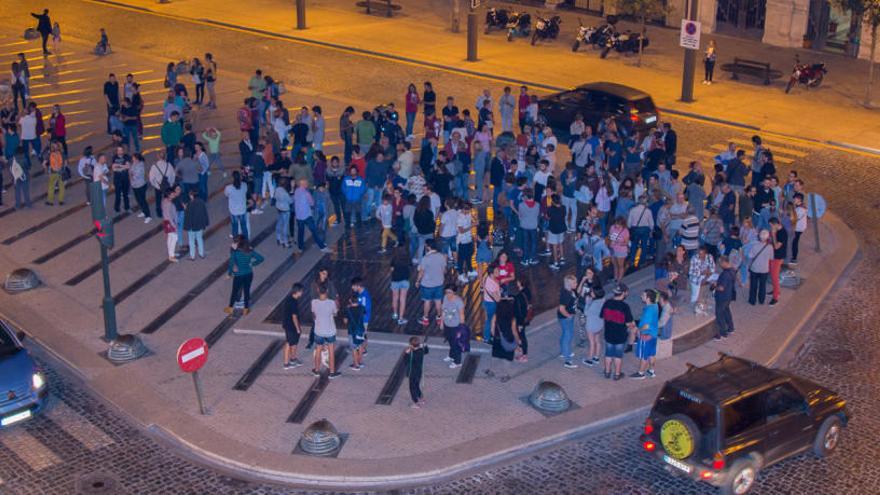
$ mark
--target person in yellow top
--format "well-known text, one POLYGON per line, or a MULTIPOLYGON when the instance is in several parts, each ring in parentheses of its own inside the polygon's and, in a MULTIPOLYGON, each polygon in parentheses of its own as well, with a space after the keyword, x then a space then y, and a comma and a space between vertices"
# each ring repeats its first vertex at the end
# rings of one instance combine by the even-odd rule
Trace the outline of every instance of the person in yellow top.
POLYGON ((64 205, 65 187, 65 181, 62 174, 65 164, 61 148, 58 142, 53 141, 50 146, 50 152, 48 160, 48 191, 46 205, 55 206, 55 190, 57 185, 58 191, 58 201, 59 205, 64 205))

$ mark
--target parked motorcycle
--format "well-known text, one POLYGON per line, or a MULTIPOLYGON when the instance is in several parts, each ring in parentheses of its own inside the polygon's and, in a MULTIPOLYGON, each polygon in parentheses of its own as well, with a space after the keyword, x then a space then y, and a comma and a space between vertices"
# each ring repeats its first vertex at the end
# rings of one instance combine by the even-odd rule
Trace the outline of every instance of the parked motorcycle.
POLYGON ((572 45, 572 51, 575 52, 577 51, 581 43, 590 44, 590 41, 598 28, 595 28, 591 26, 584 26, 580 18, 578 18, 579 27, 572 45))
POLYGON ((509 18, 509 12, 505 9, 498 9, 491 7, 486 11, 485 28, 485 34, 489 34, 490 30, 494 28, 497 29, 507 29, 509 18))
POLYGON ((514 12, 510 14, 507 26, 508 31, 507 36, 507 41, 512 41, 514 37, 528 37, 531 31, 531 19, 530 14, 514 12))
POLYGON ((537 15, 537 19, 535 27, 531 40, 531 44, 535 46, 537 39, 557 39, 562 21, 560 16, 556 15, 548 19, 537 15))
POLYGON ((822 84, 824 76, 827 72, 825 63, 805 64, 801 64, 798 56, 796 56, 795 63, 790 79, 785 88, 785 93, 789 93, 793 86, 800 84, 810 88, 816 88, 822 84))
POLYGON ((646 35, 643 37, 639 34, 628 31, 623 33, 614 33, 605 40, 604 46, 600 54, 600 58, 604 59, 612 49, 620 53, 627 54, 637 54, 639 51, 640 39, 642 48, 646 48, 650 42, 646 35))
POLYGON ((607 23, 597 27, 585 26, 578 19, 580 25, 572 46, 572 51, 576 52, 582 43, 589 45, 596 49, 604 45, 606 41, 613 33, 613 27, 607 23))

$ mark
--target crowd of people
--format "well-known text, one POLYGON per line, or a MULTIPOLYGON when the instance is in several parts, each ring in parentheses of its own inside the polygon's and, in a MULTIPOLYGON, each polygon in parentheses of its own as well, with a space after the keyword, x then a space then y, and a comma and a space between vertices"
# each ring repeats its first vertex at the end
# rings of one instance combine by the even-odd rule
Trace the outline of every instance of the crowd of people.
MULTIPOLYGON (((405 326, 409 288, 417 287, 422 304, 419 325, 441 327, 450 348, 445 360, 456 369, 473 339, 492 345, 492 355, 507 365, 528 360, 527 328, 532 316, 532 295, 523 276, 544 258, 550 271, 568 270, 559 298, 560 355, 566 368, 576 368, 574 343, 586 348, 581 364, 594 367, 604 355, 604 377, 620 379, 622 354, 632 347, 640 363, 632 378, 653 377, 657 340, 670 337, 673 311, 707 312, 713 294, 719 340, 735 331, 729 307, 738 287, 748 286, 749 304, 765 304, 770 280, 770 306, 779 302, 781 266, 797 264, 800 238, 807 227, 804 183, 792 169, 783 183, 778 177, 772 151, 755 135, 752 150, 740 149, 733 143, 707 168, 695 161, 677 168, 678 137, 668 121, 644 130, 610 117, 591 124, 578 115, 559 139, 538 113, 537 97, 523 85, 516 96, 509 86, 497 98, 484 89, 470 108, 448 95, 441 107, 431 82, 425 82, 421 93, 413 83, 405 90, 402 120, 394 102, 358 112, 347 106, 338 119, 342 156, 324 154, 326 121, 320 105, 290 110, 283 104, 284 84, 257 70, 247 83, 248 96, 234 114, 240 133, 238 162, 224 187, 233 239, 229 267, 234 284, 227 313, 240 299, 248 312, 253 267, 264 259, 249 246, 252 214, 275 213, 275 242, 286 248, 305 249, 305 230, 325 253, 328 228, 366 226, 379 232, 379 251, 389 262, 394 323, 405 326), (644 306, 637 322, 626 300, 625 274, 652 261, 657 285, 640 296, 644 306), (469 283, 478 287, 485 318, 482 328, 469 329, 460 290, 469 283)), ((183 255, 205 257, 203 233, 208 226, 208 178, 213 170, 227 175, 220 149, 221 133, 216 127, 196 130, 193 108, 216 109, 217 64, 210 53, 201 60, 167 65, 160 150, 148 166, 141 152, 143 99, 132 73, 121 84, 112 73, 103 88, 112 153, 108 155, 86 148, 75 169, 84 183, 100 182, 106 194, 113 190, 115 212, 131 211, 130 190, 146 224, 153 218, 147 191, 155 191, 155 215, 163 221, 169 263, 183 255)), ((49 175, 48 203, 64 202, 69 170, 64 115, 56 104, 46 127, 38 105, 29 100, 27 60, 21 54, 12 69, 14 97, 2 109, 4 163, 13 165, 17 207, 29 206, 30 156, 40 157, 49 175), (42 153, 42 136, 48 132, 48 153, 42 153)), ((347 300, 325 284, 308 290, 294 285, 285 321, 289 347, 284 366, 300 365, 296 352, 301 318, 310 310, 315 344, 329 353, 331 377, 339 376, 332 360, 336 315, 345 315, 356 354, 352 369, 363 367, 371 305, 363 280, 354 280, 347 300), (310 304, 298 302, 308 292, 310 304)), ((490 373, 509 380, 509 368, 490 373)))

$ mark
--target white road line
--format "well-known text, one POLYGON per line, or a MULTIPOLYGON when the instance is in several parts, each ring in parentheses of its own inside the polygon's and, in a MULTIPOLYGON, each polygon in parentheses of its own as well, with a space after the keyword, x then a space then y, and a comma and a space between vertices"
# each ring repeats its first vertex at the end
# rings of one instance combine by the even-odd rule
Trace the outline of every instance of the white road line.
POLYGON ((40 471, 48 468, 60 463, 61 459, 57 456, 47 447, 38 440, 20 428, 13 428, 0 432, 0 443, 7 447, 19 458, 35 471, 40 471))
MULTIPOLYGON (((804 157, 809 154, 806 152, 787 147, 792 145, 783 142, 770 139, 766 139, 762 138, 763 143, 775 154, 780 153, 787 154, 799 157, 804 157)), ((744 139, 736 138, 732 138, 728 141, 734 142, 736 144, 743 146, 747 149, 747 154, 753 147, 752 142, 744 139)))
MULTIPOLYGON (((794 163, 794 159, 782 156, 780 156, 774 149, 774 161, 778 163, 787 164, 794 163)), ((706 150, 697 150, 695 154, 714 158, 719 153, 715 152, 706 150)), ((721 145, 713 145, 712 148, 722 151, 726 149, 726 147, 721 145)))
POLYGON ((115 443, 107 434, 62 402, 57 401, 46 414, 46 415, 61 428, 85 446, 90 451, 111 445, 115 443))

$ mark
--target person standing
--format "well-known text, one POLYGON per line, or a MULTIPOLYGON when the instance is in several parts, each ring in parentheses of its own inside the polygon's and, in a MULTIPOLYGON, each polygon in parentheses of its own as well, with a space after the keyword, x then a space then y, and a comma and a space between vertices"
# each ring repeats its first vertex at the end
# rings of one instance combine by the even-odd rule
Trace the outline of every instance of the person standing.
POLYGON ((321 106, 312 106, 311 137, 312 135, 312 148, 316 151, 322 151, 325 134, 326 125, 321 106))
POLYGON ((419 105, 421 100, 416 87, 414 84, 410 83, 407 89, 407 92, 405 96, 406 131, 406 136, 408 137, 413 135, 413 130, 419 105))
POLYGON ((348 106, 341 115, 339 121, 339 132, 344 144, 343 166, 351 164, 354 131, 354 125, 351 120, 351 117, 354 113, 354 107, 348 106))
POLYGON ((702 84, 711 85, 713 81, 714 68, 716 61, 716 44, 715 40, 710 40, 706 49, 704 59, 705 76, 702 84))
POLYGON ((233 277, 233 284, 228 306, 224 310, 227 314, 231 314, 235 303, 242 298, 244 303, 243 315, 249 314, 250 295, 250 290, 253 279, 253 267, 258 265, 264 261, 264 257, 252 249, 247 239, 243 236, 239 236, 234 239, 228 265, 227 277, 233 277))
POLYGON ((754 305, 757 303, 764 304, 766 293, 766 285, 768 276, 770 269, 770 263, 773 256, 774 247, 772 243, 770 231, 764 229, 759 232, 758 242, 751 246, 747 256, 749 276, 749 304, 754 305))
POLYGON ((131 157, 125 153, 125 148, 121 145, 116 147, 115 153, 111 162, 111 167, 115 192, 114 209, 117 214, 120 213, 120 207, 124 205, 124 211, 131 212, 129 192, 131 186, 130 179, 131 157))
POLYGON ((704 311, 700 303, 702 287, 708 283, 709 279, 715 272, 715 263, 713 257, 708 254, 708 248, 704 245, 699 248, 697 254, 691 258, 688 273, 688 280, 690 288, 690 300, 695 314, 703 314, 704 311))
POLYGON ((24 110, 24 114, 18 119, 20 141, 22 149, 23 159, 22 165, 30 169, 31 163, 30 159, 31 149, 38 158, 41 152, 41 143, 38 131, 38 120, 34 104, 30 102, 24 110))
POLYGON ((217 76, 217 64, 212 54, 210 53, 205 53, 205 64, 206 68, 204 76, 205 83, 207 88, 208 98, 207 108, 216 109, 216 96, 215 87, 217 76))
POLYGON ((639 321, 636 333, 636 345, 635 354, 639 361, 639 370, 631 375, 630 378, 639 380, 649 377, 653 379, 656 375, 654 369, 656 358, 656 351, 658 335, 659 309, 658 303, 659 293, 653 289, 648 289, 642 293, 641 299, 645 306, 639 321))
POLYGON ((449 347, 449 351, 448 356, 444 358, 444 361, 450 363, 448 368, 453 369, 461 367, 461 348, 457 336, 460 327, 465 321, 464 309, 465 307, 463 300, 457 295, 454 284, 447 284, 444 289, 444 296, 441 305, 441 310, 443 322, 444 335, 449 347))
POLYGON ((42 39, 42 53, 46 55, 50 54, 47 48, 48 37, 53 31, 48 9, 44 9, 42 14, 31 13, 31 16, 38 20, 37 30, 40 34, 42 39))
POLYGON ((407 373, 411 398, 413 402, 411 407, 418 410, 425 403, 423 394, 420 385, 422 377, 424 364, 424 358, 429 352, 429 347, 420 342, 418 337, 412 336, 409 340, 409 345, 405 351, 407 358, 407 373))
POLYGON ((436 250, 433 239, 427 239, 425 243, 426 253, 419 263, 418 275, 415 286, 420 287, 420 295, 423 302, 423 315, 420 320, 420 324, 427 327, 430 323, 429 316, 432 302, 437 312, 436 320, 438 325, 442 323, 442 300, 447 258, 444 254, 436 250))
POLYGON ((391 261, 390 274, 390 285, 392 296, 392 320, 396 321, 399 325, 404 325, 409 321, 405 318, 406 310, 406 303, 410 282, 411 261, 404 247, 396 247, 394 253, 394 255, 391 261))
POLYGON ((780 283, 781 271, 787 253, 788 239, 788 233, 778 218, 772 217, 769 221, 771 229, 771 239, 773 250, 773 256, 769 264, 769 272, 772 285, 772 297, 769 303, 771 306, 777 304, 781 295, 781 287, 780 283))
POLYGON ((304 239, 305 229, 308 228, 312 236, 314 241, 322 252, 326 253, 330 252, 323 239, 318 231, 313 215, 313 210, 315 203, 314 199, 308 188, 308 180, 302 179, 294 192, 294 210, 297 227, 297 245, 300 252, 304 251, 304 239))
POLYGON ((486 376, 493 377, 497 375, 492 369, 495 359, 501 360, 502 369, 499 380, 504 383, 510 380, 510 364, 515 359, 516 349, 520 347, 520 339, 515 322, 515 307, 513 297, 503 297, 498 304, 492 336, 492 351, 489 369, 485 370, 486 376))
POLYGON ((200 258, 205 259, 204 238, 204 230, 210 225, 207 206, 204 200, 200 197, 196 191, 190 191, 189 195, 190 199, 185 209, 184 218, 184 228, 187 232, 187 236, 189 245, 189 254, 190 260, 195 260, 196 252, 200 258))
POLYGON ((795 222, 794 229, 794 235, 792 240, 790 265, 797 265, 799 252, 799 244, 802 234, 807 230, 807 209, 804 203, 804 194, 797 192, 793 196, 795 222))
POLYGON ((289 193, 289 179, 285 177, 281 177, 273 194, 275 202, 275 207, 277 211, 275 231, 276 239, 276 243, 285 248, 290 248, 290 233, 289 229, 290 223, 290 210, 292 206, 292 199, 289 193))
POLYGON ((138 218, 144 218, 144 223, 146 224, 151 222, 150 208, 147 199, 147 191, 148 187, 146 171, 146 167, 144 161, 144 157, 139 153, 135 153, 132 159, 131 166, 129 170, 129 179, 137 203, 141 211, 137 214, 138 218))
POLYGON ((575 292, 577 281, 574 275, 567 275, 563 280, 563 286, 560 291, 559 302, 557 309, 557 317, 560 327, 560 355, 564 360, 564 367, 571 369, 579 367, 573 361, 574 354, 572 348, 572 340, 574 332, 574 320, 577 297, 575 292))
POLYGON ((502 132, 513 132, 513 119, 517 104, 515 97, 511 93, 511 89, 509 86, 504 88, 503 93, 499 100, 499 112, 501 116, 502 132))
POLYGON ((228 209, 231 221, 232 237, 242 236, 249 239, 249 223, 247 215, 247 185, 243 183, 240 171, 234 171, 232 175, 233 182, 225 187, 224 194, 227 197, 228 209))
POLYGON ((286 370, 295 368, 302 365, 302 361, 297 358, 297 349, 302 333, 301 315, 304 290, 303 284, 295 283, 292 287, 290 294, 285 299, 282 314, 282 326, 285 332, 286 344, 284 347, 283 368, 286 370))
POLYGON ((716 333, 714 340, 719 341, 729 336, 735 329, 730 306, 732 302, 736 300, 736 278, 735 271, 726 255, 719 258, 719 264, 721 271, 717 280, 714 285, 715 310, 716 324, 716 333))
POLYGON ((166 235, 166 245, 169 262, 174 263, 178 262, 176 255, 176 248, 178 240, 177 209, 174 203, 175 196, 178 192, 179 188, 175 189, 169 188, 163 192, 162 208, 163 230, 166 235))
POLYGON ((624 283, 618 283, 614 289, 613 298, 606 300, 602 307, 600 314, 604 324, 605 352, 605 366, 604 375, 607 380, 613 376, 615 381, 622 379, 622 360, 628 338, 629 331, 635 327, 634 320, 629 306, 625 301, 628 289, 624 283))
POLYGON ((112 131, 110 120, 112 116, 116 115, 120 108, 120 95, 119 84, 114 73, 110 73, 108 76, 108 80, 104 83, 103 90, 103 94, 107 110, 107 133, 111 135, 112 131))
POLYGON ((149 176, 149 182, 154 191, 155 195, 156 214, 159 218, 163 218, 161 205, 164 191, 174 185, 176 180, 176 173, 174 167, 166 159, 165 151, 161 149, 157 152, 157 160, 150 169, 149 176))
POLYGON ((50 140, 59 142, 62 147, 64 158, 67 159, 68 155, 68 148, 66 140, 66 118, 62 113, 59 105, 55 104, 53 108, 49 121, 50 140))
POLYGON ((184 195, 188 198, 190 191, 198 191, 199 181, 199 165, 187 152, 186 147, 178 147, 175 163, 175 168, 179 176, 184 195))
POLYGON ((334 353, 337 334, 335 316, 338 311, 337 301, 329 298, 326 286, 320 286, 318 296, 311 301, 311 308, 314 318, 315 343, 317 347, 314 352, 314 365, 312 372, 314 376, 319 376, 319 371, 321 367, 322 353, 327 352, 328 356, 329 378, 334 379, 342 374, 336 370, 334 353))
POLYGON ((93 155, 93 147, 89 145, 83 151, 83 155, 78 162, 77 167, 77 172, 79 176, 83 181, 85 185, 86 204, 90 206, 90 186, 93 181, 94 170, 96 163, 96 161, 93 155))
POLYGON ((64 170, 66 163, 58 143, 53 142, 50 146, 50 152, 47 163, 48 180, 47 205, 54 206, 55 200, 55 190, 57 185, 58 191, 58 201, 60 206, 64 204, 65 189, 64 170))

